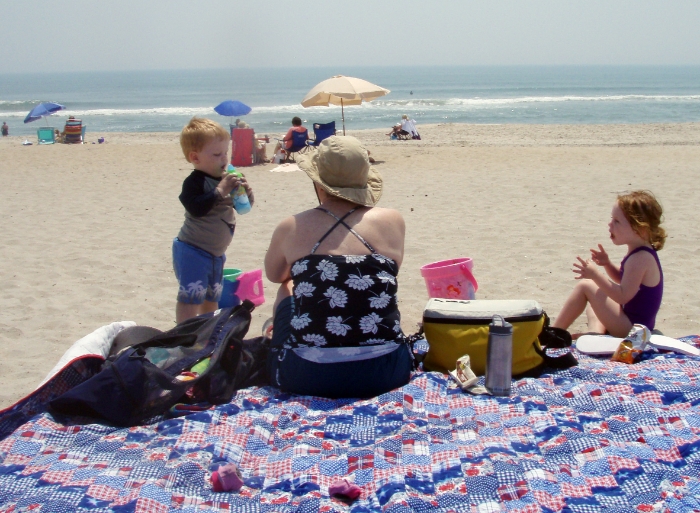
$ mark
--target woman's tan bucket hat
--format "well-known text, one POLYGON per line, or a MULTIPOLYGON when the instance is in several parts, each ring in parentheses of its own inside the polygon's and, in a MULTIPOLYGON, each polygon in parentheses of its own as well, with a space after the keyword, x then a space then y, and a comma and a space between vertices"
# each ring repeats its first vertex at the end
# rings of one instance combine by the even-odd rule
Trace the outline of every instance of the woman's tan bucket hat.
POLYGON ((298 165, 312 180, 319 185, 329 194, 352 202, 361 205, 370 207, 376 205, 382 194, 382 179, 380 173, 370 166, 368 153, 359 140, 351 136, 331 136, 321 142, 317 150, 310 154, 298 156, 298 165))

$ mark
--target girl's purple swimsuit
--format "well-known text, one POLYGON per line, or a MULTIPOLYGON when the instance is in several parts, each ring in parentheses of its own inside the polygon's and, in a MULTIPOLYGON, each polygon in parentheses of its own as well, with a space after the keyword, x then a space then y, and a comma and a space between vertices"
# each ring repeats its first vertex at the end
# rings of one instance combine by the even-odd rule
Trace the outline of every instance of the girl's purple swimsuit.
POLYGON ((625 263, 630 256, 640 251, 647 251, 653 255, 659 268, 660 276, 659 283, 653 287, 646 286, 642 284, 636 295, 628 302, 622 306, 622 309, 628 317, 632 324, 641 324, 652 330, 654 329, 656 316, 661 304, 663 293, 663 273, 657 253, 654 249, 645 246, 641 246, 631 252, 622 260, 620 268, 620 278, 624 273, 624 267, 625 263))

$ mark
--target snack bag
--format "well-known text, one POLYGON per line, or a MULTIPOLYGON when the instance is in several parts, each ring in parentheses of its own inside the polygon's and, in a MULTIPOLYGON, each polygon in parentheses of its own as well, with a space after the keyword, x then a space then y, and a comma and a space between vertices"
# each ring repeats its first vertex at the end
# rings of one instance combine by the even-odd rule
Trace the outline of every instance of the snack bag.
POLYGON ((458 383, 463 390, 465 390, 473 385, 479 380, 472 370, 470 364, 470 355, 464 355, 457 360, 456 365, 456 369, 452 371, 449 371, 450 376, 458 383))
POLYGON ((611 360, 629 364, 635 363, 644 350, 651 338, 651 332, 647 327, 640 324, 635 324, 625 338, 620 343, 611 360))

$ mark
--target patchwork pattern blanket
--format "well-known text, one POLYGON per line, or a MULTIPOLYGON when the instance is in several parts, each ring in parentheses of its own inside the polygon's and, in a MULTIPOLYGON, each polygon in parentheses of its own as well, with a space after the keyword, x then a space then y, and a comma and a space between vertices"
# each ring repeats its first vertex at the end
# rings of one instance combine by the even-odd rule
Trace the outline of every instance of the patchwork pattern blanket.
MULTIPOLYGON (((580 366, 515 382, 512 397, 471 396, 463 392, 442 373, 416 373, 408 385, 371 400, 334 400, 285 394, 271 387, 240 390, 230 403, 216 408, 133 428, 117 428, 76 419, 59 419, 42 409, 47 400, 93 373, 96 359, 85 358, 73 362, 36 393, 0 414, 0 512, 39 511, 195 512, 200 510, 259 512, 371 511, 564 512, 677 512, 700 511, 700 358, 666 353, 648 353, 642 362, 631 365, 580 355, 580 366), (208 474, 223 463, 235 463, 241 471, 245 485, 238 493, 213 493, 208 474), (328 496, 329 484, 344 476, 362 487, 362 496, 350 504, 328 496)), ((700 337, 694 336, 683 339, 698 346, 700 337)))

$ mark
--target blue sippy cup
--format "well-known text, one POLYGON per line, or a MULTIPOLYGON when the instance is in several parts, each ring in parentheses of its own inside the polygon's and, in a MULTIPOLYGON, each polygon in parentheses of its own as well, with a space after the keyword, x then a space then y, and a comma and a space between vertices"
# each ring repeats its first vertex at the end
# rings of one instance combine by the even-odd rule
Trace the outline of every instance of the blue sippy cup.
MULTIPOLYGON (((252 209, 245 189, 242 185, 231 191, 231 195, 233 199, 233 207, 236 211, 238 213, 242 215, 247 213, 252 209)), ((239 177, 243 177, 242 173, 236 171, 230 163, 227 167, 227 172, 235 175, 239 177)))

